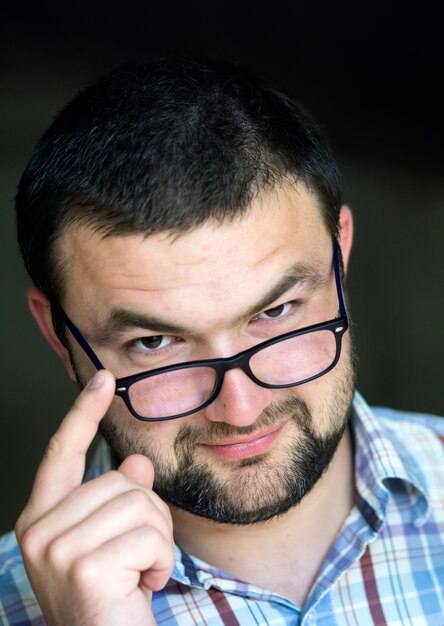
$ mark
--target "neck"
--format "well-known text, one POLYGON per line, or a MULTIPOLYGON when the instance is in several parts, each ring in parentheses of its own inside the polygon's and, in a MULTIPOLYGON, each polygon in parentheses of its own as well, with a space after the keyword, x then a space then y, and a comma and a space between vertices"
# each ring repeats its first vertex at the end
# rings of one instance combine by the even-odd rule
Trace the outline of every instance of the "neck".
POLYGON ((240 580, 281 594, 298 603, 303 603, 326 556, 352 508, 354 499, 353 458, 351 434, 347 427, 329 467, 313 488, 298 505, 289 510, 286 514, 255 525, 243 526, 217 523, 191 514, 176 508, 172 508, 176 542, 187 552, 240 580))

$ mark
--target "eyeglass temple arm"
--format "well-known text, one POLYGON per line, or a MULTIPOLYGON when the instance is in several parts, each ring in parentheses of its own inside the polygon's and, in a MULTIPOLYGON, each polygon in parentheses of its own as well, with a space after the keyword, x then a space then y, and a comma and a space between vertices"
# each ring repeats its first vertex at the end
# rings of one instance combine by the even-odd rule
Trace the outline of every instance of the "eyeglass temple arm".
POLYGON ((339 245, 336 239, 333 239, 333 261, 335 276, 335 280, 337 293, 339 304, 339 310, 340 316, 346 316, 346 310, 343 295, 341 283, 340 267, 339 258, 339 245))
POLYGON ((76 340, 83 349, 93 364, 98 370, 105 369, 101 362, 79 330, 69 318, 63 310, 60 311, 64 321, 73 335, 76 340))

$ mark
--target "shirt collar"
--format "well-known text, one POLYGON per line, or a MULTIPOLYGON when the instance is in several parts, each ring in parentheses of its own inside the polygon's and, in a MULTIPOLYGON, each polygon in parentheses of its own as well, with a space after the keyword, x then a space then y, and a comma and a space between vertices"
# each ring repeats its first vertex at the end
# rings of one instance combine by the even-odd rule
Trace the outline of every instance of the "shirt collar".
POLYGON ((416 469, 416 462, 407 449, 403 450, 395 436, 397 434, 379 420, 357 391, 354 400, 350 422, 355 444, 355 475, 358 507, 375 530, 379 529, 385 518, 390 494, 401 487, 408 492, 411 508, 411 519, 414 526, 419 527, 425 522, 430 512, 428 487, 424 477, 416 469))

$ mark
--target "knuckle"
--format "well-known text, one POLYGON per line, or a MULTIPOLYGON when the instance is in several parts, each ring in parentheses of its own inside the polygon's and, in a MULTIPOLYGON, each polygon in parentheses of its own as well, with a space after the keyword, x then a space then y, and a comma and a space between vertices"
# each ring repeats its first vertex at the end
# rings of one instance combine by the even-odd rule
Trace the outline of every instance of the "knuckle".
POLYGON ((135 488, 127 492, 126 496, 129 501, 130 506, 134 509, 141 514, 148 514, 153 510, 153 505, 147 493, 140 489, 135 488))
POLYGON ((167 551, 169 555, 171 567, 173 567, 175 562, 175 543, 173 535, 171 535, 167 542, 167 551))
POLYGON ((58 537, 49 544, 46 549, 46 557, 48 562, 57 570, 61 570, 66 564, 69 557, 70 551, 69 547, 66 541, 63 537, 58 537))
POLYGON ((55 457, 59 457, 63 455, 63 445, 60 437, 56 432, 50 439, 46 448, 44 455, 45 459, 50 459, 55 457))
POLYGON ((22 511, 22 512, 15 522, 14 531, 18 541, 20 543, 23 536, 28 526, 27 521, 27 516, 26 509, 22 511))
POLYGON ((100 582, 100 573, 96 564, 90 554, 79 558, 72 564, 70 572, 70 577, 73 585, 79 589, 90 590, 94 588, 96 584, 100 582))
POLYGON ((126 484, 127 480, 125 476, 117 470, 111 470, 103 474, 99 479, 101 483, 102 483, 104 487, 111 487, 116 485, 118 486, 122 486, 126 484))
POLYGON ((41 530, 39 526, 36 524, 22 532, 19 543, 21 551, 25 561, 32 562, 36 560, 41 553, 43 548, 43 543, 41 530))
POLYGON ((164 514, 164 516, 168 524, 168 527, 172 535, 173 527, 173 521, 171 511, 167 504, 163 502, 162 503, 162 510, 164 514))
POLYGON ((161 547, 162 553, 167 561, 169 566, 173 567, 175 560, 175 545, 173 539, 167 538, 164 536, 162 536, 162 542, 161 547))
POLYGON ((156 533, 156 539, 159 547, 159 551, 162 555, 166 556, 174 562, 174 543, 172 538, 166 536, 160 529, 155 531, 156 533))
POLYGON ((165 537, 159 529, 155 527, 151 526, 145 529, 144 537, 144 541, 147 548, 152 551, 153 555, 157 555, 164 554, 166 549, 167 541, 165 537))
POLYGON ((174 569, 175 559, 175 548, 173 540, 169 540, 163 536, 159 536, 157 539, 158 552, 159 558, 159 562, 161 565, 161 569, 165 571, 170 573, 174 569))
POLYGON ((171 534, 172 534, 173 530, 173 521, 170 508, 169 507, 161 498, 157 497, 156 500, 156 504, 158 508, 163 516, 167 524, 167 526, 171 534))

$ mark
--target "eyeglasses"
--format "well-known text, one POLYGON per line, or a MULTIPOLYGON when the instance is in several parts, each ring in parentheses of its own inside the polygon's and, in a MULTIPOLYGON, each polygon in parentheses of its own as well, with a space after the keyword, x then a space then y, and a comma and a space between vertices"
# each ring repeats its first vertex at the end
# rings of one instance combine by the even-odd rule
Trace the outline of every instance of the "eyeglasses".
MULTIPOLYGON (((336 318, 283 334, 262 342, 231 357, 217 359, 197 360, 170 365, 116 379, 116 395, 122 398, 131 414, 141 421, 154 422, 181 418, 199 411, 213 402, 222 388, 225 372, 234 369, 240 369, 259 386, 274 389, 294 387, 321 377, 333 369, 339 361, 343 336, 349 326, 342 291, 339 264, 339 246, 333 239, 333 264, 339 307, 339 312, 336 318)), ((106 369, 81 333, 62 309, 62 318, 78 343, 97 369, 106 369)))

